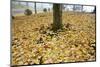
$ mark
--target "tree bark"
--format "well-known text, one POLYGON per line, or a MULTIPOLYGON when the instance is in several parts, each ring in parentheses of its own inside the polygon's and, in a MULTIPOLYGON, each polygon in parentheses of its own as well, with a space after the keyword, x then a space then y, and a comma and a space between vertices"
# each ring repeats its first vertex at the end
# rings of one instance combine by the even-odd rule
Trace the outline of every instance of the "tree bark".
POLYGON ((57 31, 58 29, 62 29, 62 6, 59 4, 53 4, 53 31, 57 31))

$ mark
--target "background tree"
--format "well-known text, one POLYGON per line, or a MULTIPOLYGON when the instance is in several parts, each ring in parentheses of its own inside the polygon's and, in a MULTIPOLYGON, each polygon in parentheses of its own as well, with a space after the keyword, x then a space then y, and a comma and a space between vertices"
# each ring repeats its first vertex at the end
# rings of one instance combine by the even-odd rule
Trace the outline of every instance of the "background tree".
POLYGON ((62 6, 62 11, 65 11, 65 7, 66 8, 63 4, 62 6))
POLYGON ((48 8, 49 13, 50 12, 50 8, 48 8))
POLYGON ((58 29, 62 29, 62 6, 59 4, 53 4, 53 31, 57 31, 58 29))
POLYGON ((20 7, 21 3, 21 2, 19 1, 18 3, 20 7))
POLYGON ((81 5, 81 12, 83 12, 83 5, 81 5))
POLYGON ((96 7, 95 5, 93 12, 94 13, 96 13, 96 7))
POLYGON ((25 10, 24 14, 28 16, 32 14, 32 12, 29 8, 29 2, 26 2, 27 9, 25 10))
POLYGON ((29 9, 29 4, 28 3, 30 2, 26 2, 27 9, 28 7, 29 9))
POLYGON ((37 13, 36 6, 36 1, 34 4, 35 11, 35 15, 37 13))
POLYGON ((74 3, 73 7, 73 11, 78 11, 83 12, 83 5, 75 5, 74 3))
POLYGON ((77 10, 76 9, 74 4, 73 7, 73 11, 77 10))
POLYGON ((44 7, 43 12, 47 12, 47 9, 45 8, 44 7))

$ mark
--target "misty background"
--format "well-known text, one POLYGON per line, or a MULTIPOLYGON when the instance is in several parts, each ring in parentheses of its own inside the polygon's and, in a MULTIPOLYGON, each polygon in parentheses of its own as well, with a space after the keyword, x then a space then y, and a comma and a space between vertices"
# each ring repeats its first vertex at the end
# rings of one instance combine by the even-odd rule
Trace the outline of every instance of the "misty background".
MULTIPOLYGON (((35 4, 34 2, 26 2, 16 1, 12 1, 12 15, 21 14, 23 14, 26 9, 28 9, 32 10, 33 14, 35 10, 34 6, 35 4)), ((73 5, 69 4, 63 4, 63 9, 64 7, 63 11, 74 11, 73 9, 74 6, 76 10, 75 11, 80 12, 94 12, 92 11, 96 8, 94 6, 90 6, 80 5, 75 4, 77 5, 71 4, 73 5)), ((53 4, 51 3, 40 3, 36 2, 36 6, 37 13, 42 13, 43 11, 43 9, 48 9, 46 10, 50 9, 48 10, 52 12, 53 6, 53 4)))

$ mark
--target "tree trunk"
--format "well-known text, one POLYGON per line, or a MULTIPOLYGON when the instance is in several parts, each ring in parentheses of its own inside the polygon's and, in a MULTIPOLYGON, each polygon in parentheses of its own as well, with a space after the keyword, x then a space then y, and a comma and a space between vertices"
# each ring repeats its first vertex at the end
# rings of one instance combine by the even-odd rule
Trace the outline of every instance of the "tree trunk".
POLYGON ((36 6, 36 1, 34 6, 35 10, 35 15, 37 13, 36 6))
POLYGON ((62 29, 62 6, 59 4, 53 4, 53 31, 57 31, 58 29, 62 29))

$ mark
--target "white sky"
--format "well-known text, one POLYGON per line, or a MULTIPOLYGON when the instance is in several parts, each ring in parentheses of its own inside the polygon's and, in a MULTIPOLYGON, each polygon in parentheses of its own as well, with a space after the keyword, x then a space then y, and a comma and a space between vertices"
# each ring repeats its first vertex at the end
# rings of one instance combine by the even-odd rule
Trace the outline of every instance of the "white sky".
POLYGON ((96 5, 96 1, 94 0, 16 0, 19 1, 30 1, 43 2, 49 2, 62 3, 66 3, 75 4, 79 4, 92 5, 96 5))

